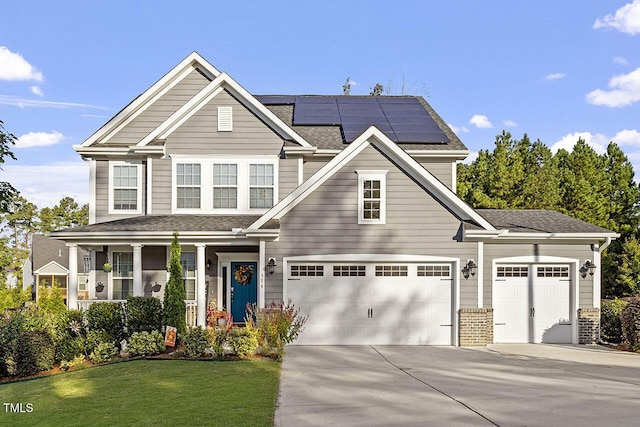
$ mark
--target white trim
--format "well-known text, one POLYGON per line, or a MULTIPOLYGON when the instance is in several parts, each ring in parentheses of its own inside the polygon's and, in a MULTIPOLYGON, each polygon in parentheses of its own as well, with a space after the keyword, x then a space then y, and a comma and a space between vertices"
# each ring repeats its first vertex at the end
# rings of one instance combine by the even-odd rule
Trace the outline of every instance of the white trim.
POLYGON ((455 193, 457 194, 457 163, 452 161, 451 166, 452 164, 451 184, 451 190, 455 193))
POLYGON ((233 132, 233 106, 217 106, 217 132, 233 132))
POLYGON ((593 251, 593 262, 596 266, 596 271, 592 277, 593 308, 601 309, 601 268, 602 268, 600 251, 598 249, 598 245, 595 245, 593 251))
POLYGON ((468 230, 464 229, 464 240, 472 239, 495 240, 546 240, 550 239, 563 240, 601 240, 619 237, 619 233, 588 233, 584 232, 578 233, 529 233, 511 232, 505 229, 492 231, 480 230, 468 230))
POLYGON ((298 160, 298 186, 302 184, 304 180, 304 161, 302 157, 299 157, 298 160))
POLYGON ((89 224, 94 224, 96 221, 96 185, 97 163, 95 160, 91 159, 89 162, 89 178, 90 182, 89 195, 89 224))
MULTIPOLYGON (((231 293, 230 289, 231 285, 231 262, 257 262, 257 269, 262 269, 262 265, 260 262, 260 253, 242 252, 237 253, 229 252, 216 252, 218 268, 219 286, 218 288, 220 293, 222 293, 222 271, 222 267, 227 267, 227 271, 226 278, 227 288, 226 292, 227 296, 226 300, 224 304, 228 313, 232 313, 231 297, 231 293)), ((261 292, 258 286, 256 299, 261 292)))
POLYGON ((266 246, 265 242, 262 238, 259 243, 259 262, 258 260, 259 277, 257 295, 257 304, 258 308, 262 309, 266 306, 266 302, 265 298, 266 294, 266 275, 265 271, 266 261, 266 246))
POLYGON ((167 90, 182 80, 196 68, 201 68, 206 73, 208 73, 215 78, 221 73, 201 56, 197 52, 193 52, 183 60, 153 85, 110 120, 106 124, 87 139, 79 147, 87 147, 99 140, 105 140, 107 135, 109 136, 116 132, 131 121, 137 115, 143 111, 167 90))
MULTIPOLYGON (((570 277, 571 281, 570 290, 570 303, 569 312, 571 317, 572 333, 572 344, 578 344, 578 339, 579 329, 577 313, 579 305, 579 260, 574 258, 551 256, 537 256, 523 256, 496 258, 492 260, 492 267, 491 272, 492 282, 492 307, 495 308, 495 295, 494 288, 496 281, 497 264, 523 264, 529 266, 545 264, 562 264, 569 265, 571 270, 570 277)), ((529 274, 535 276, 536 272, 530 268, 529 274)))
POLYGON ((479 308, 484 308, 484 249, 483 242, 477 242, 477 285, 478 299, 477 303, 479 308))
MULTIPOLYGON (((130 161, 119 161, 109 160, 108 165, 109 170, 108 173, 108 214, 142 214, 142 163, 140 160, 130 161), (137 209, 133 210, 118 210, 114 209, 114 166, 136 166, 137 184, 136 190, 137 202, 137 209)), ((121 187, 124 189, 133 187, 121 187)))
POLYGON ((310 178, 292 192, 253 224, 248 229, 254 229, 259 228, 272 219, 279 219, 287 213, 303 200, 337 171, 343 167, 369 145, 373 144, 386 156, 395 161, 399 168, 421 186, 426 189, 452 212, 463 220, 469 220, 473 221, 485 229, 491 231, 495 230, 493 226, 458 197, 451 189, 441 182, 375 127, 371 126, 345 149, 320 169, 310 178))
MULTIPOLYGON (((386 224, 386 176, 389 171, 383 170, 355 170, 358 177, 358 224, 386 224), (380 185, 379 212, 379 219, 368 219, 364 218, 365 213, 364 208, 365 199, 364 196, 364 181, 379 181, 380 185)), ((376 199, 367 199, 371 201, 376 199)))
POLYGON ((152 167, 153 159, 148 156, 146 164, 146 180, 144 188, 146 189, 146 207, 145 212, 149 215, 153 213, 153 169, 152 167))
POLYGON ((51 261, 49 262, 38 269, 32 272, 33 275, 58 275, 62 273, 60 273, 47 271, 46 269, 51 266, 55 266, 59 267, 63 274, 69 274, 69 269, 67 268, 55 261, 51 261))

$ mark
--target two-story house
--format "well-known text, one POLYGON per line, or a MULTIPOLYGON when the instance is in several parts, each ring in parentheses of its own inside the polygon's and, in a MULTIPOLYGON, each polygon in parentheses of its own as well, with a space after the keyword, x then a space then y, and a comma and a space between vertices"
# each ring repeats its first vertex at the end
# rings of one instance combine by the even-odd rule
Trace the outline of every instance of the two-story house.
POLYGON ((617 234, 551 211, 474 210, 456 196, 456 164, 470 152, 424 99, 416 96, 253 96, 227 74, 218 70, 194 52, 75 149, 90 165, 90 225, 54 232, 53 237, 66 241, 72 270, 80 247, 90 251, 89 300, 81 301, 70 270, 69 307, 86 307, 95 300, 120 301, 130 295, 162 296, 166 282, 169 246, 174 232, 179 236, 189 317, 197 325, 205 325, 207 303, 230 311, 235 321, 243 321, 246 305, 292 300, 309 319, 298 344, 425 344, 470 345, 497 342, 591 342, 597 332, 600 298, 600 254, 617 234), (113 266, 109 272, 101 267, 107 260, 113 266))

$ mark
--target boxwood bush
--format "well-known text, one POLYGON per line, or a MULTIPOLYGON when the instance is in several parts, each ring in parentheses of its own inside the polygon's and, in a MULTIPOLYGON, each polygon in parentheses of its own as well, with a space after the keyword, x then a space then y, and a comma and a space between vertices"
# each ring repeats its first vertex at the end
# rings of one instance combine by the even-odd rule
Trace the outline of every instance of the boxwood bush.
POLYGON ((119 342, 125 337, 124 326, 122 319, 122 311, 120 303, 98 302, 90 305, 86 313, 87 317, 88 328, 91 330, 101 330, 106 332, 110 340, 108 341, 119 342))
POLYGON ((18 337, 14 353, 14 359, 16 366, 18 376, 26 376, 35 374, 41 371, 51 369, 54 363, 54 347, 53 340, 47 331, 40 330, 28 331, 23 333, 18 337))
POLYGON ((163 314, 161 301, 157 298, 153 297, 135 297, 129 296, 127 299, 126 309, 127 315, 127 330, 129 334, 146 331, 148 332, 155 331, 160 331, 162 327, 163 314))
POLYGON ((614 300, 602 301, 601 306, 601 327, 600 336, 601 340, 608 343, 617 344, 622 343, 622 325, 620 316, 623 309, 626 306, 627 302, 623 300, 615 299, 614 300))
POLYGON ((146 356, 162 353, 166 348, 164 344, 164 338, 160 332, 155 330, 150 332, 145 331, 141 332, 134 332, 131 336, 128 342, 127 349, 131 357, 132 356, 146 356))
POLYGON ((622 310, 621 314, 622 334, 623 342, 635 351, 640 350, 640 297, 635 297, 630 299, 626 306, 622 310))

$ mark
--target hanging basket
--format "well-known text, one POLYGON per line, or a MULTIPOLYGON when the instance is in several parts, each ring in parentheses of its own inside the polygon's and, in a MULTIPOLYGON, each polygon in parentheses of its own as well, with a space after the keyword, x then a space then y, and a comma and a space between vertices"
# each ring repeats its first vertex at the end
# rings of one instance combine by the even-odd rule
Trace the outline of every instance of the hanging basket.
POLYGON ((103 266, 103 271, 107 273, 111 272, 112 271, 112 267, 109 263, 105 263, 103 266))

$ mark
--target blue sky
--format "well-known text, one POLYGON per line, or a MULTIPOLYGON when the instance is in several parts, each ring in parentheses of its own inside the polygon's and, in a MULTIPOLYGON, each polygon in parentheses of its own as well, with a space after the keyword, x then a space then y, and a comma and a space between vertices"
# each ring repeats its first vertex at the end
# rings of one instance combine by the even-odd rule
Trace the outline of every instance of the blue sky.
POLYGON ((82 203, 88 202, 88 167, 73 150, 118 111, 155 82, 191 52, 195 50, 254 94, 340 94, 347 76, 353 81, 352 94, 367 94, 377 82, 393 94, 404 94, 423 95, 473 152, 492 148, 495 138, 504 128, 520 139, 524 133, 550 146, 570 148, 580 135, 600 152, 611 139, 620 144, 640 173, 640 0, 514 1, 501 0, 393 1, 170 1, 76 1, 54 2, 0 0, 3 18, 0 27, 0 118, 8 131, 20 138, 14 151, 19 161, 8 160, 0 173, 0 180, 10 182, 38 207, 51 206, 67 194, 82 203))

